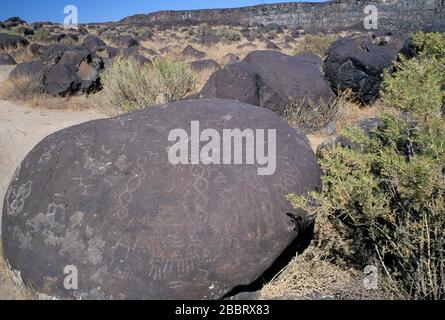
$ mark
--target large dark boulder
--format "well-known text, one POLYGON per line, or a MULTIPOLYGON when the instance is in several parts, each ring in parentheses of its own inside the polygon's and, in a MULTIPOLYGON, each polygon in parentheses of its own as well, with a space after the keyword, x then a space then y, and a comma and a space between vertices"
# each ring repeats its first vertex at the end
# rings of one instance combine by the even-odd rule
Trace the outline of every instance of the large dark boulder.
POLYGON ((392 66, 399 54, 403 54, 409 57, 414 53, 411 50, 412 44, 409 35, 399 32, 394 33, 374 34, 349 37, 342 38, 334 42, 329 49, 327 57, 324 63, 324 72, 334 91, 342 91, 350 88, 354 94, 366 104, 371 102, 378 97, 382 82, 382 75, 384 70, 392 66))
POLYGON ((111 59, 116 57, 122 52, 118 49, 113 47, 107 46, 106 45, 106 49, 105 47, 108 57, 109 58, 111 59))
POLYGON ((45 47, 41 55, 41 60, 48 64, 51 63, 57 63, 64 57, 65 53, 70 52, 77 52, 80 54, 85 55, 92 54, 92 51, 88 50, 85 46, 70 45, 56 44, 52 44, 45 47))
POLYGON ((334 95, 328 83, 323 77, 318 65, 315 62, 317 57, 310 57, 306 54, 300 58, 286 55, 275 51, 253 51, 241 63, 228 65, 220 71, 214 73, 204 87, 200 95, 207 98, 212 97, 235 99, 267 108, 282 115, 287 105, 292 102, 298 102, 311 101, 328 103, 333 99, 334 95))
POLYGON ((112 42, 118 47, 127 48, 136 47, 140 45, 140 44, 136 39, 129 35, 119 35, 112 38, 112 42))
POLYGON ((34 56, 38 57, 46 50, 47 46, 36 43, 33 43, 28 46, 29 50, 34 56))
POLYGON ((247 63, 234 63, 226 66, 222 69, 213 73, 208 80, 199 94, 199 98, 227 98, 254 105, 260 105, 258 93, 260 80, 258 76, 247 63))
POLYGON ((201 51, 196 49, 192 46, 191 45, 187 45, 183 50, 181 53, 184 58, 191 59, 203 59, 206 55, 205 53, 201 51))
POLYGON ((330 101, 335 97, 333 93, 318 67, 308 60, 307 54, 302 58, 290 56, 274 51, 256 51, 249 54, 243 61, 247 63, 261 78, 261 84, 259 92, 260 105, 281 114, 290 102, 309 100, 317 102, 323 100, 324 103, 330 101))
POLYGON ((80 88, 80 83, 77 78, 75 73, 67 66, 61 63, 60 63, 53 66, 45 75, 45 92, 50 95, 61 95, 63 96, 69 93, 77 92, 80 88))
POLYGON ((83 45, 84 46, 93 52, 102 51, 106 49, 107 47, 106 43, 104 41, 97 37, 93 35, 89 35, 85 37, 82 43, 83 45))
POLYGON ((28 40, 23 37, 15 35, 0 33, 0 49, 16 48, 22 46, 20 47, 25 47, 29 44, 28 40))
POLYGON ((321 69, 322 67, 323 62, 319 56, 315 54, 308 52, 303 52, 295 56, 297 58, 302 61, 314 64, 316 66, 321 69))
POLYGON ((5 52, 0 52, 0 65, 15 65, 16 63, 15 59, 9 54, 5 52))
POLYGON ((65 96, 75 94, 79 92, 88 93, 96 91, 100 89, 100 72, 104 67, 103 59, 83 46, 72 46, 66 45, 54 44, 44 48, 39 60, 29 63, 20 64, 11 72, 10 77, 14 78, 22 76, 32 76, 33 72, 38 73, 41 77, 44 93, 56 96, 65 96))
POLYGON ((320 170, 307 140, 301 133, 282 122, 280 118, 268 110, 230 100, 211 99, 207 100, 188 100, 145 109, 110 119, 95 120, 54 133, 43 140, 28 154, 16 172, 5 197, 2 228, 4 255, 12 268, 19 271, 24 281, 46 297, 96 299, 220 299, 236 286, 250 284, 267 270, 286 248, 312 221, 301 211, 293 209, 284 196, 291 192, 302 194, 320 187, 320 170), (191 121, 199 121, 200 130, 215 128, 222 138, 222 129, 276 129, 276 172, 271 175, 258 175, 258 165, 237 165, 171 164, 168 159, 168 148, 174 144, 168 141, 170 131, 181 127, 190 133, 191 121), (78 289, 68 290, 64 288, 66 266, 75 266, 78 272, 78 289))
POLYGON ((44 71, 44 65, 42 61, 40 60, 32 60, 34 61, 29 61, 18 64, 9 74, 9 78, 13 80, 18 79, 25 77, 29 78, 38 77, 42 75, 44 71))
POLYGON ((208 46, 212 46, 216 44, 220 41, 217 35, 213 33, 208 33, 210 34, 205 34, 200 36, 198 42, 203 45, 208 46))

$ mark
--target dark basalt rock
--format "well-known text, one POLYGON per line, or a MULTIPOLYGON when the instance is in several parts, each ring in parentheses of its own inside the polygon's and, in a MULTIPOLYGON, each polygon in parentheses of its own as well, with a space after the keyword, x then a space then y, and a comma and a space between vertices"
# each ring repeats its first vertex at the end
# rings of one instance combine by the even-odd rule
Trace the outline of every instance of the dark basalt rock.
POLYGON ((34 61, 30 63, 26 62, 18 65, 11 71, 10 77, 15 78, 23 76, 34 76, 33 73, 38 74, 43 86, 44 93, 56 96, 64 96, 76 94, 80 91, 84 93, 89 93, 100 89, 100 78, 99 73, 104 67, 104 62, 101 58, 83 46, 73 46, 54 44, 45 48, 40 56, 40 60, 34 61))
POLYGON ((151 60, 142 55, 135 55, 134 54, 133 59, 137 62, 142 66, 153 66, 153 64, 151 60))
POLYGON ((199 40, 199 44, 200 43, 207 46, 211 46, 216 44, 220 41, 217 35, 213 33, 209 33, 211 34, 207 34, 200 36, 199 40))
POLYGON ((259 77, 247 63, 237 63, 235 64, 231 64, 226 66, 222 69, 213 73, 199 94, 199 97, 204 98, 225 98, 238 100, 238 101, 255 105, 260 105, 258 93, 259 87, 259 77))
POLYGON ((10 79, 18 79, 22 77, 38 77, 43 74, 44 69, 44 65, 42 61, 40 60, 32 60, 34 61, 29 61, 18 64, 10 73, 9 76, 10 79))
POLYGON ((202 59, 204 58, 206 54, 203 52, 196 49, 192 46, 191 45, 187 45, 181 53, 184 58, 197 59, 202 59))
POLYGON ((23 279, 39 293, 58 298, 109 299, 220 299, 236 286, 250 284, 261 275, 311 221, 302 211, 293 209, 285 198, 288 193, 302 194, 320 187, 320 171, 305 135, 283 123, 273 112, 231 100, 209 99, 205 100, 187 100, 149 108, 110 119, 95 120, 59 131, 42 140, 26 157, 16 172, 5 197, 2 228, 4 255, 12 268, 19 271, 23 279), (257 165, 172 165, 168 160, 168 137, 171 130, 181 128, 190 131, 190 121, 199 121, 201 130, 214 127, 221 135, 224 128, 276 129, 277 166, 274 175, 262 176, 257 174, 257 165), (75 266, 78 271, 78 290, 64 290, 65 266, 75 266))
POLYGON ((0 34, 0 49, 15 48, 21 46, 25 47, 29 45, 29 44, 28 40, 23 37, 19 36, 1 33, 0 34))
POLYGON ((111 59, 116 57, 121 53, 119 49, 113 47, 107 46, 106 45, 106 50, 108 57, 109 58, 111 59))
POLYGON ((64 95, 69 92, 77 92, 80 88, 80 83, 78 79, 72 69, 65 65, 61 63, 53 66, 45 75, 45 92, 50 95, 64 95))
POLYGON ((363 35, 355 37, 348 37, 340 39, 334 42, 329 49, 327 57, 324 63, 324 72, 334 91, 351 89, 354 94, 366 104, 368 104, 378 97, 382 82, 382 75, 384 70, 392 65, 400 53, 404 54, 409 57, 413 55, 411 40, 407 34, 396 32, 395 33, 377 34, 363 35))
POLYGON ((47 48, 47 46, 36 43, 33 43, 29 45, 29 50, 34 56, 39 57, 47 48))
POLYGON ((9 54, 5 52, 0 52, 0 65, 13 65, 17 64, 13 57, 9 54))
POLYGON ((105 50, 105 49, 107 46, 105 42, 99 38, 93 35, 89 35, 85 37, 82 44, 87 48, 92 51, 94 52, 101 51, 105 50))
POLYGON ((295 56, 295 58, 299 59, 302 61, 310 63, 315 65, 320 68, 322 67, 323 62, 319 56, 315 54, 308 52, 303 52, 295 56))
POLYGON ((322 100, 326 103, 334 99, 334 95, 327 82, 318 67, 312 63, 299 58, 290 56, 274 51, 254 51, 247 56, 243 61, 250 65, 255 72, 261 79, 259 94, 260 105, 278 113, 282 114, 286 106, 290 102, 309 100, 317 101, 322 100))
POLYGON ((314 63, 316 58, 306 55, 299 57, 290 56, 274 51, 253 51, 241 63, 228 65, 220 71, 214 73, 207 82, 200 94, 201 97, 210 98, 228 98, 233 99, 267 108, 282 115, 287 105, 291 102, 302 101, 318 101, 323 100, 324 104, 335 98, 328 82, 323 77, 318 65, 314 63))
POLYGON ((117 46, 119 47, 126 48, 136 47, 140 45, 140 44, 136 39, 129 35, 125 35, 121 36, 116 36, 112 38, 112 42, 117 46))

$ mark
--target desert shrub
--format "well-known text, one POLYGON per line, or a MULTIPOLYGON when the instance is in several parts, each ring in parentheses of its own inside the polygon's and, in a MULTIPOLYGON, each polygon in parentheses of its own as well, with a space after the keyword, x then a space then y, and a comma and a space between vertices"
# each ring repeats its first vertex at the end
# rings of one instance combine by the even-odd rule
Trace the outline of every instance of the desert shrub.
POLYGON ((46 42, 50 41, 51 35, 50 31, 46 30, 37 30, 39 31, 35 31, 34 35, 32 36, 34 41, 39 42, 46 42))
POLYGON ((160 87, 163 101, 167 102, 179 100, 191 91, 192 91, 195 85, 195 80, 194 75, 188 65, 182 62, 168 60, 166 59, 160 59, 155 62, 156 77, 160 87))
POLYGON ((109 40, 110 40, 117 36, 119 34, 116 31, 112 30, 107 30, 103 32, 102 32, 100 36, 104 39, 109 40))
MULTIPOLYGON (((443 67, 435 58, 420 57, 411 61, 402 60, 395 75, 385 75, 384 100, 399 112, 383 113, 380 117, 384 124, 367 135, 358 127, 348 127, 343 135, 357 146, 354 150, 340 145, 324 150, 320 163, 323 173, 323 191, 319 193, 314 192, 303 196, 289 195, 288 198, 295 207, 302 208, 315 215, 329 218, 357 247, 349 258, 362 267, 369 264, 380 265, 400 298, 408 296, 417 299, 445 299, 445 293, 445 149, 445 119, 440 116, 440 87, 436 72, 443 67), (429 103, 425 93, 431 96, 429 103)), ((330 251, 330 257, 338 259, 339 252, 330 251)))
POLYGON ((110 67, 105 70, 101 77, 103 87, 102 91, 93 97, 95 104, 100 111, 108 115, 115 115, 140 109, 160 103, 168 102, 177 100, 183 97, 194 88, 194 80, 192 72, 184 63, 161 59, 156 62, 153 67, 146 66, 142 66, 132 58, 120 58, 113 63, 110 67))
POLYGON ((298 44, 297 48, 294 50, 293 54, 296 55, 303 52, 308 52, 313 53, 323 58, 324 58, 328 49, 333 42, 337 39, 335 36, 323 35, 306 35, 298 44))
POLYGON ((421 57, 434 58, 442 61, 443 62, 445 58, 445 33, 427 33, 417 32, 413 37, 413 41, 417 48, 419 49, 421 57))
POLYGON ((136 36, 140 38, 142 40, 147 40, 151 39, 153 35, 152 31, 148 28, 144 27, 140 27, 138 28, 137 28, 135 32, 136 32, 136 36))
POLYGON ((383 84, 382 97, 385 103, 390 106, 395 107, 401 110, 414 110, 419 113, 427 114, 433 112, 437 112, 437 106, 441 104, 443 93, 442 88, 445 78, 445 71, 435 58, 423 59, 419 57, 414 59, 408 60, 400 56, 400 61, 396 65, 397 72, 392 74, 386 73, 383 84))
POLYGON ((214 34, 214 32, 213 28, 206 23, 203 23, 198 26, 196 31, 199 36, 202 36, 214 34))
POLYGON ((240 31, 227 27, 223 27, 219 29, 216 32, 217 37, 226 42, 233 42, 240 41, 242 36, 240 31))
POLYGON ((285 107, 283 115, 286 121, 290 124, 298 127, 306 132, 313 132, 323 128, 336 118, 337 111, 338 113, 339 100, 324 101, 323 99, 318 100, 308 99, 304 99, 300 100, 292 101, 285 107))

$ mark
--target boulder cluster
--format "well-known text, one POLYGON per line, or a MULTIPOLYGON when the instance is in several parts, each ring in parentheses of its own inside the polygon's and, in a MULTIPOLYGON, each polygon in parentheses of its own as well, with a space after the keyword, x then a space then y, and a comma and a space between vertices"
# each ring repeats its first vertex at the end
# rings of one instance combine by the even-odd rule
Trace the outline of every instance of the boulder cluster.
POLYGON ((321 59, 313 54, 305 54, 294 56, 286 55, 276 51, 254 51, 239 63, 233 63, 226 66, 212 75, 200 93, 199 98, 228 98, 255 105, 264 107, 282 115, 287 105, 292 102, 308 100, 318 101, 323 100, 327 102, 333 99, 334 95, 329 84, 325 79, 320 69, 321 59))
POLYGON ((78 92, 88 93, 96 91, 100 88, 100 82, 99 73, 104 67, 104 63, 102 59, 94 53, 83 46, 74 46, 54 44, 45 48, 40 56, 40 59, 21 63, 14 69, 10 72, 10 78, 15 79, 22 77, 28 77, 38 82, 42 89, 42 93, 53 95, 65 96, 74 94, 78 92))
MULTIPOLYGON (((200 92, 181 101, 155 106, 112 118, 91 121, 53 133, 36 145, 19 166, 7 191, 2 214, 2 235, 4 254, 12 269, 19 271, 24 281, 45 297, 65 299, 222 299, 238 287, 251 284, 273 266, 285 250, 303 234, 312 232, 313 219, 290 205, 285 196, 291 193, 301 195, 321 188, 320 167, 302 128, 293 128, 283 120, 289 105, 297 105, 305 111, 316 105, 333 105, 341 91, 349 90, 365 105, 372 103, 379 95, 385 70, 391 71, 398 56, 414 57, 415 51, 410 36, 402 32, 364 33, 338 39, 329 47, 323 60, 315 54, 304 52, 294 56, 281 53, 273 39, 286 30, 276 23, 219 34, 215 31, 190 29, 193 39, 203 47, 242 36, 251 41, 261 40, 269 50, 253 50, 242 59, 233 53, 224 54, 221 65, 190 44, 178 50, 178 56, 186 60, 193 72, 210 71, 210 76, 200 92), (191 150, 209 143, 198 155, 212 161, 224 151, 226 128, 263 133, 262 137, 253 136, 255 161, 232 164, 197 161, 173 163, 169 157, 173 140, 171 132, 186 132, 181 150, 187 152, 185 160, 197 159, 188 152, 193 121, 203 130, 207 129, 208 139, 190 143, 191 150), (76 290, 67 290, 64 284, 66 266, 76 266, 80 284, 76 290), (274 161, 275 170, 269 175, 258 175, 266 154, 274 161)), ((102 90, 101 73, 114 58, 132 56, 142 67, 151 66, 155 58, 172 50, 168 45, 157 52, 140 44, 155 35, 142 24, 128 26, 124 22, 111 31, 102 26, 100 32, 90 33, 97 25, 68 30, 49 23, 35 23, 31 25, 16 17, 0 23, 0 65, 16 65, 9 75, 11 81, 25 77, 32 80, 40 93, 62 97, 82 93, 89 94, 102 90), (13 51, 25 49, 33 55, 34 59, 17 64, 13 51), (20 34, 12 35, 1 30, 13 28, 20 34)), ((353 148, 361 148, 342 136, 319 147, 319 153, 337 143, 353 148)), ((380 119, 372 118, 358 124, 369 135, 374 127, 382 125, 380 119)), ((298 30, 287 32, 286 45, 301 35, 298 30)), ((443 31, 444 22, 438 21, 431 30, 443 31)), ((249 134, 245 134, 237 141, 249 140, 249 134)), ((241 159, 251 158, 247 152, 241 159)), ((240 156, 234 148, 234 158, 240 156)))
POLYGON ((327 52, 327 57, 324 63, 324 72, 332 87, 336 92, 349 89, 366 104, 370 103, 378 96, 381 87, 384 70, 390 68, 397 59, 399 54, 402 54, 409 58, 413 57, 414 53, 414 48, 411 39, 407 34, 399 32, 390 32, 392 33, 373 34, 342 38, 334 42, 327 52))

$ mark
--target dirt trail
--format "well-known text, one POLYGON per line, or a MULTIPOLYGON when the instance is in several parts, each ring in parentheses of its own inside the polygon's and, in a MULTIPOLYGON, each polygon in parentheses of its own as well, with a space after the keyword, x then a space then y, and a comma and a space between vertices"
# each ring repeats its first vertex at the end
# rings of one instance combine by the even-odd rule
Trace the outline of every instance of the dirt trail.
MULTIPOLYGON (((3 205, 3 199, 8 186, 15 170, 24 158, 38 142, 48 135, 63 128, 101 117, 102 116, 92 111, 84 111, 80 112, 47 110, 39 108, 32 108, 5 100, 0 100, 0 236, 1 234, 1 216, 3 205)), ((9 273, 2 259, 2 249, 0 240, 0 299, 10 299, 25 298, 29 296, 23 294, 12 281, 9 273)), ((0 84, 8 77, 11 67, 0 66, 0 84)))

